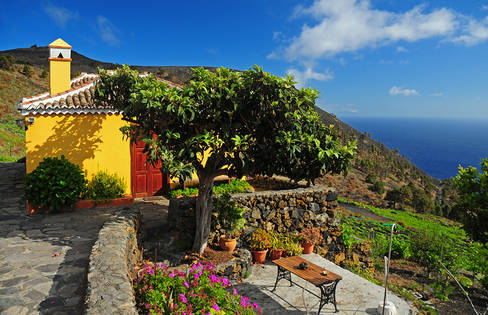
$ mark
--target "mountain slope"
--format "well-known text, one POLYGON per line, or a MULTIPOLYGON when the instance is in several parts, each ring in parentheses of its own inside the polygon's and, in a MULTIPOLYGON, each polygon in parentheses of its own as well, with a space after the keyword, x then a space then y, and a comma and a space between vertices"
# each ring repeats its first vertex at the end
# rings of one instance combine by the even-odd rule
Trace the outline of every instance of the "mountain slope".
MULTIPOLYGON (((431 177, 404 157, 389 149, 385 145, 358 131, 340 120, 336 116, 316 107, 316 111, 326 125, 334 125, 340 138, 345 141, 357 140, 358 148, 358 153, 353 163, 353 172, 348 176, 327 176, 321 181, 335 185, 347 198, 372 203, 377 205, 384 204, 383 195, 373 192, 370 186, 366 181, 366 177, 372 174, 380 181, 384 182, 387 190, 410 183, 427 190, 431 197, 435 198, 436 191, 435 187, 439 184, 437 180, 431 177)), ((23 96, 29 96, 47 90, 47 78, 41 78, 42 71, 48 69, 48 47, 32 47, 0 51, 0 55, 8 54, 14 57, 17 63, 13 72, 0 71, 0 101, 3 107, 2 120, 20 118, 16 108, 17 104, 23 96), (32 77, 28 78, 20 73, 24 64, 31 65, 34 70, 32 77), (16 84, 9 84, 12 80, 16 84)), ((194 67, 186 66, 130 66, 140 71, 152 72, 161 77, 182 85, 188 81, 194 67)), ((72 76, 81 72, 96 72, 98 67, 106 69, 113 69, 121 65, 91 59, 72 50, 72 64, 71 68, 72 76)), ((205 67, 210 69, 214 67, 205 67)))

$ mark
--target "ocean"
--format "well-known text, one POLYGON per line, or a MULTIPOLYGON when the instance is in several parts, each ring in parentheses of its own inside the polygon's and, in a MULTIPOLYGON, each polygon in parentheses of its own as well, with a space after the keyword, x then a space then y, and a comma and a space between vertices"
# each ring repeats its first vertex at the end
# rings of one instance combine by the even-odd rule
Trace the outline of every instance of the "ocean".
POLYGON ((392 150, 396 148, 420 168, 435 178, 442 179, 456 176, 459 165, 466 167, 471 165, 480 169, 481 158, 488 158, 488 119, 484 120, 408 118, 376 118, 354 117, 344 117, 340 119, 359 131, 369 133, 372 138, 383 143, 392 150))

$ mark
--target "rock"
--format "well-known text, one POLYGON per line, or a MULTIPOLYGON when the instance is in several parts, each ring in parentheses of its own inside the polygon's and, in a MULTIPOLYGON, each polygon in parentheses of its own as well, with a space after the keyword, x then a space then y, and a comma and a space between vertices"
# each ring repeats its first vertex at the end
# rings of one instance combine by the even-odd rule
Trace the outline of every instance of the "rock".
POLYGON ((261 219, 261 213, 258 208, 254 208, 252 211, 251 216, 252 218, 257 219, 261 219))
POLYGON ((341 252, 335 255, 335 263, 336 265, 340 265, 341 262, 345 261, 345 256, 344 252, 341 252))
POLYGON ((337 192, 333 191, 329 191, 326 196, 326 201, 328 202, 337 200, 338 196, 337 192))
POLYGON ((358 265, 360 261, 359 256, 355 253, 352 254, 353 261, 355 265, 358 265))

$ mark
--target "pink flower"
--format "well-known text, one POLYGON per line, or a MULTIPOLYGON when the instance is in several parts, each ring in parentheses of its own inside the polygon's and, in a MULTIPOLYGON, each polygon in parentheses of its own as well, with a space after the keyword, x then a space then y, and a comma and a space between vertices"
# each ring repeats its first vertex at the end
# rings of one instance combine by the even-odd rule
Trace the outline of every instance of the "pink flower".
POLYGON ((258 309, 258 304, 256 303, 254 303, 252 304, 255 309, 258 309))
POLYGON ((217 277, 213 274, 211 274, 209 278, 211 282, 217 282, 217 277))
POLYGON ((229 283, 229 282, 227 278, 223 278, 222 281, 223 284, 227 286, 229 283))
POLYGON ((188 282, 185 281, 183 284, 186 288, 189 288, 189 286, 188 282))
POLYGON ((220 311, 220 309, 218 305, 217 304, 213 304, 212 307, 214 309, 217 311, 220 311))
POLYGON ((175 274, 172 272, 170 272, 169 275, 170 278, 174 278, 175 274))
POLYGON ((233 292, 233 294, 236 295, 238 294, 238 292, 234 287, 233 292))
POLYGON ((179 294, 180 297, 182 302, 185 303, 187 303, 187 299, 185 295, 183 294, 179 294))
POLYGON ((151 275, 153 275, 154 274, 154 270, 153 269, 149 269, 148 273, 151 275))

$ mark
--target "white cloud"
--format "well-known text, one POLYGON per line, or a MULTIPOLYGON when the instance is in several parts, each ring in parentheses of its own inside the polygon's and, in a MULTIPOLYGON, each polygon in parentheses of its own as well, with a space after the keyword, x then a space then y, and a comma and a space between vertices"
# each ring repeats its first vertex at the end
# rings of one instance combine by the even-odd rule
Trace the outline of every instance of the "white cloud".
POLYGON ((488 5, 482 5, 482 9, 484 10, 488 10, 488 5))
POLYGON ((431 93, 430 96, 439 97, 441 97, 445 95, 441 92, 436 92, 438 93, 431 93))
MULTIPOLYGON (((375 9, 368 0, 315 0, 310 7, 299 5, 294 9, 293 18, 304 17, 313 19, 303 25, 299 35, 291 39, 290 43, 280 47, 270 54, 269 58, 284 58, 290 60, 314 60, 322 58, 329 58, 345 52, 357 52, 366 48, 374 48, 402 42, 415 42, 423 39, 437 38, 445 42, 456 42, 468 45, 473 45, 488 40, 488 19, 476 19, 444 7, 428 9, 426 5, 418 5, 407 11, 400 12, 375 9)), ((403 46, 399 45, 396 49, 397 53, 409 51, 403 46)))
POLYGON ((451 39, 452 42, 464 44, 469 46, 478 44, 484 41, 488 40, 488 16, 484 21, 480 21, 469 19, 467 23, 463 25, 463 33, 451 39))
POLYGON ((78 17, 78 13, 61 7, 55 6, 50 3, 43 7, 45 13, 61 28, 65 28, 68 21, 74 19, 78 17))
POLYGON ((407 50, 406 48, 402 46, 398 46, 396 49, 397 52, 408 52, 408 48, 407 50))
POLYGON ((414 89, 406 89, 401 87, 395 86, 394 86, 389 90, 389 94, 392 95, 401 95, 408 96, 415 95, 419 95, 419 93, 414 89))
POLYGON ((325 70, 325 72, 315 72, 313 69, 313 65, 305 65, 305 69, 302 71, 294 68, 287 70, 287 74, 292 75, 297 82, 296 86, 300 88, 305 86, 310 79, 321 81, 326 81, 330 80, 334 78, 334 73, 328 69, 325 70))
POLYGON ((302 15, 311 16, 317 20, 317 24, 310 26, 305 23, 299 36, 293 39, 292 43, 284 49, 284 56, 291 60, 304 57, 314 59, 322 57, 329 57, 344 52, 352 52, 363 48, 380 46, 401 40, 413 42, 421 39, 450 34, 455 28, 457 23, 453 12, 444 8, 434 10, 430 12, 424 12, 424 6, 417 6, 404 13, 397 13, 373 9, 368 1, 344 0, 329 1, 325 0, 316 0, 310 8, 298 7, 296 15, 302 15))
POLYGON ((97 17, 97 27, 99 34, 103 41, 112 46, 118 46, 120 43, 120 41, 116 34, 120 33, 117 29, 106 17, 100 15, 98 16, 97 17))

